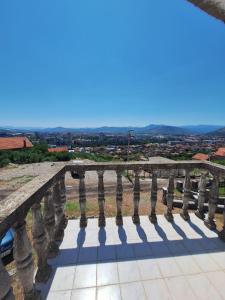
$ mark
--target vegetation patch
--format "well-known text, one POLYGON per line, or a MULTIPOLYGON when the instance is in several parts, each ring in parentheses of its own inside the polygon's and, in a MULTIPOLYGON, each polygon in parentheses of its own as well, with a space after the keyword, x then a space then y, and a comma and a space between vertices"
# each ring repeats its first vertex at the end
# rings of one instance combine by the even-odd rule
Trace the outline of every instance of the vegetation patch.
POLYGON ((33 148, 20 150, 16 151, 0 151, 0 167, 5 167, 10 163, 19 164, 23 164, 36 163, 48 161, 56 162, 59 161, 69 161, 75 159, 87 159, 92 160, 98 162, 105 162, 114 160, 112 155, 106 154, 97 155, 97 154, 81 152, 74 153, 64 152, 48 152, 48 144, 35 144, 33 148))

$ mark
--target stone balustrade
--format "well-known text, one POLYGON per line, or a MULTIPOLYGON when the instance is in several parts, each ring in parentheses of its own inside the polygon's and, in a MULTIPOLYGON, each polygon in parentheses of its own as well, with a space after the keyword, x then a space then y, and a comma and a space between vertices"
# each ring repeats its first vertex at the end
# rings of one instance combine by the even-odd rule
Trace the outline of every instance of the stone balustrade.
MULTIPOLYGON (((157 185, 159 170, 165 170, 169 173, 167 193, 163 195, 166 205, 164 217, 170 222, 174 222, 172 213, 175 184, 175 175, 179 169, 185 171, 185 176, 183 202, 183 206, 181 212, 181 216, 185 221, 189 221, 188 206, 190 196, 191 184, 190 175, 193 170, 198 169, 201 174, 199 187, 198 208, 195 214, 204 221, 205 225, 212 230, 216 230, 215 215, 218 198, 218 190, 220 178, 225 176, 225 167, 208 162, 190 161, 168 163, 160 162, 96 163, 85 163, 60 165, 48 174, 36 178, 31 181, 5 199, 0 202, 0 237, 2 237, 9 228, 13 228, 14 232, 14 258, 17 269, 17 273, 23 288, 25 299, 40 299, 40 295, 36 287, 35 283, 46 282, 51 274, 51 268, 46 260, 57 256, 67 223, 65 212, 66 195, 65 178, 66 172, 72 172, 79 182, 80 226, 86 228, 88 220, 86 209, 86 198, 85 175, 87 171, 96 171, 98 183, 99 226, 105 226, 105 198, 104 175, 106 171, 115 171, 116 176, 115 205, 117 210, 115 220, 117 225, 123 225, 123 174, 128 171, 132 171, 133 177, 133 214, 132 218, 135 225, 140 223, 139 211, 140 193, 140 175, 142 171, 150 173, 152 178, 151 183, 149 199, 150 204, 149 219, 151 223, 157 223, 156 209, 158 185, 157 185), (206 194, 206 178, 209 173, 213 178, 209 201, 209 211, 205 220, 205 215, 204 206, 206 194), (28 237, 26 226, 26 217, 29 211, 32 213, 32 245, 28 237), (37 256, 37 271, 34 267, 32 246, 37 256), (35 281, 33 280, 35 272, 35 281)), ((14 299, 9 277, 0 258, 0 299, 14 299)), ((218 236, 225 241, 225 225, 223 229, 218 236)))

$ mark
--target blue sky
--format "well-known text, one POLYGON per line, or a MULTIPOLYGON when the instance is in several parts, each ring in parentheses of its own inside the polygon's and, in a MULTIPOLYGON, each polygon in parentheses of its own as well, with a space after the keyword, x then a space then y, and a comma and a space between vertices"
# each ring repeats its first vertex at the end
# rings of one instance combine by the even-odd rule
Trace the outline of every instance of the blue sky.
POLYGON ((151 123, 176 125, 208 123, 225 125, 224 117, 225 105, 225 25, 197 9, 185 0, 158 1, 140 0, 55 0, 1 0, 0 5, 0 125, 31 126, 51 127, 60 126, 83 127, 109 125, 146 125, 151 123))

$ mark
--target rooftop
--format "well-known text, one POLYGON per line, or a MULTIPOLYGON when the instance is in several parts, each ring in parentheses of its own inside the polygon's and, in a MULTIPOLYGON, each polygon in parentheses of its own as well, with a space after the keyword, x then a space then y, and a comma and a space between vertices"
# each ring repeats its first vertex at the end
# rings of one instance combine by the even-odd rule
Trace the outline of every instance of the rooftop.
POLYGON ((68 151, 68 147, 66 146, 64 146, 62 147, 48 148, 48 152, 67 152, 68 151))
POLYGON ((225 147, 223 147, 219 148, 215 153, 215 156, 218 156, 225 157, 225 147))
POLYGON ((0 150, 14 150, 18 149, 29 148, 33 147, 33 145, 29 140, 27 137, 1 137, 0 140, 0 150))
POLYGON ((207 154, 202 153, 198 153, 196 154, 192 157, 192 158, 196 160, 208 160, 209 159, 209 155, 207 154))

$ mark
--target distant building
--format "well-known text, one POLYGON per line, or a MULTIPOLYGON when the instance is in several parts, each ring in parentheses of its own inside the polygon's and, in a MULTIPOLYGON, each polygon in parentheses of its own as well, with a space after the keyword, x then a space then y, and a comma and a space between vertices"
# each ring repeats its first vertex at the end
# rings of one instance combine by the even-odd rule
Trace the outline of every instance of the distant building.
POLYGON ((213 156, 215 157, 213 158, 220 159, 225 159, 225 147, 222 147, 220 148, 215 152, 213 156))
POLYGON ((68 152, 68 150, 67 146, 64 146, 62 147, 48 148, 48 152, 68 152))
POLYGON ((0 137, 0 150, 17 150, 21 149, 32 148, 33 146, 33 145, 27 137, 0 137))
POLYGON ((209 160, 209 155, 207 154, 202 153, 199 153, 195 154, 192 158, 192 159, 197 160, 209 160))

